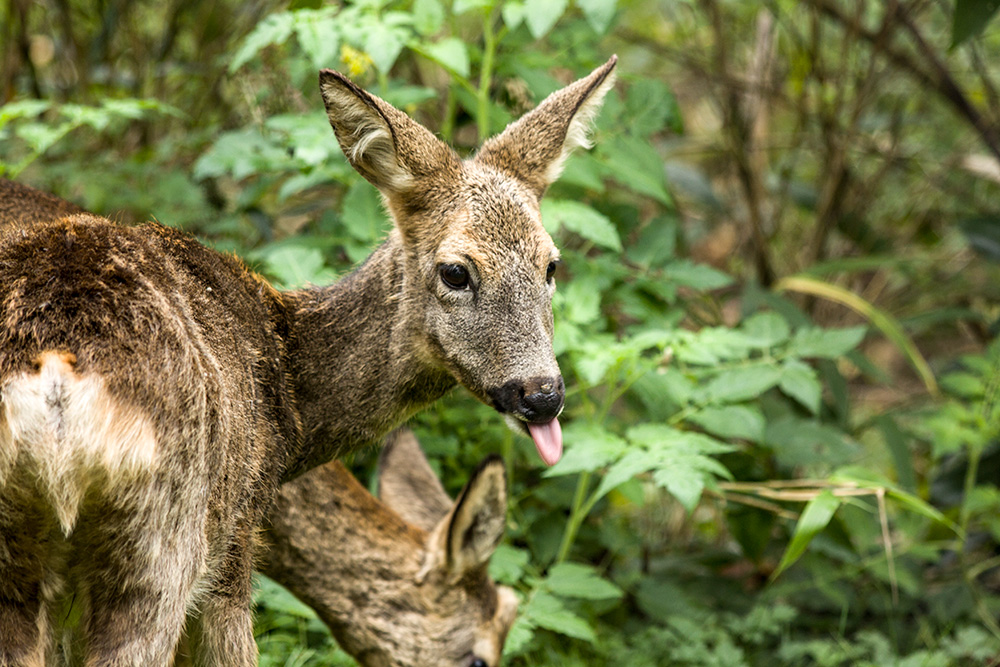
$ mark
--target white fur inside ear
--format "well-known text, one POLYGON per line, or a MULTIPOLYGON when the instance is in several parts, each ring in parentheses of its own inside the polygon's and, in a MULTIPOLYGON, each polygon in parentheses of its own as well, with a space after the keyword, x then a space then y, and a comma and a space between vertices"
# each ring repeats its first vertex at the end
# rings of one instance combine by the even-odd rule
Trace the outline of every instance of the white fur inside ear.
POLYGON ((385 193, 399 192, 412 186, 413 178, 409 171, 400 164, 392 134, 383 116, 352 91, 335 83, 323 84, 322 92, 331 124, 338 130, 337 135, 343 152, 354 167, 385 193))
POLYGON ((612 71, 605 78, 587 97, 581 104, 569 122, 565 139, 559 157, 550 164, 545 174, 548 183, 552 183, 557 180, 563 169, 566 160, 575 148, 589 149, 592 145, 589 135, 592 125, 602 105, 604 98, 613 86, 616 72, 612 71))

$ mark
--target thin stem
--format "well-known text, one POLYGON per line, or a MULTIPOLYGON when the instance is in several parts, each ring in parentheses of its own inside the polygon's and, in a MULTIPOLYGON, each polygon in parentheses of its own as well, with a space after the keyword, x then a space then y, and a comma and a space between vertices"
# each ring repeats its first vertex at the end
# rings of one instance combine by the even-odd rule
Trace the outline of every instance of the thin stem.
POLYGON ((497 46, 497 36, 494 30, 494 21, 493 10, 484 12, 483 22, 484 48, 477 98, 477 128, 480 142, 484 141, 489 134, 490 129, 489 118, 490 103, 489 94, 492 81, 494 62, 497 46))
POLYGON ((568 555, 583 519, 587 515, 582 511, 591 474, 588 470, 580 473, 571 511, 563 537, 556 559, 555 564, 563 563, 568 555))

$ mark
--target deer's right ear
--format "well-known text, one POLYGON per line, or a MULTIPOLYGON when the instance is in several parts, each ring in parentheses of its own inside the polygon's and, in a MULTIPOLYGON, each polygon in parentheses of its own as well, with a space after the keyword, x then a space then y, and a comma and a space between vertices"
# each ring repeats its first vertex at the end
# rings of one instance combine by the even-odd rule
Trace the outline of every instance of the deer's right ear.
POLYGON ((388 103, 362 89, 338 72, 326 69, 319 73, 320 88, 329 119, 344 154, 355 169, 392 201, 395 197, 404 197, 413 187, 419 178, 434 175, 449 167, 457 166, 457 159, 452 150, 421 125, 388 103))
POLYGON ((429 554, 429 561, 443 566, 448 576, 454 581, 462 578, 465 574, 486 564, 501 541, 505 532, 507 503, 506 470, 502 460, 496 456, 490 456, 481 463, 461 493, 451 512, 435 529, 430 547, 435 553, 429 554))
POLYGON ((380 500, 407 522, 415 525, 428 532, 432 531, 451 509, 452 501, 443 488, 438 477, 433 472, 413 432, 406 428, 400 428, 388 437, 379 459, 378 472, 378 488, 380 500))

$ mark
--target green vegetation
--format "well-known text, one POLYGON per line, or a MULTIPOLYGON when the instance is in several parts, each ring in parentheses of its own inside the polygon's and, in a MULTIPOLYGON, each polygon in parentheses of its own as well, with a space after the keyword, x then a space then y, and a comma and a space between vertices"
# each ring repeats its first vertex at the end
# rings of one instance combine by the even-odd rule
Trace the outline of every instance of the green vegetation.
MULTIPOLYGON (((347 165, 326 122, 315 79, 318 67, 341 69, 466 152, 555 89, 618 52, 620 79, 597 122, 594 150, 576 155, 544 201, 542 218, 564 252, 555 307, 557 352, 568 387, 564 459, 543 470, 528 440, 512 436, 493 411, 458 391, 415 420, 419 437, 453 493, 485 453, 500 451, 512 476, 509 539, 492 560, 493 575, 522 594, 521 614, 507 642, 507 665, 1000 665, 1000 108, 1000 32, 987 26, 996 2, 790 0, 667 2, 464 0, 214 3, 68 0, 62 3, 11 3, 1 8, 0 170, 119 220, 156 218, 241 255, 280 286, 329 282, 363 259, 389 228, 378 194, 347 165)), ((351 665, 312 613, 274 583, 260 580, 258 626, 263 665, 351 665)), ((372 456, 354 463, 364 480, 372 456)))

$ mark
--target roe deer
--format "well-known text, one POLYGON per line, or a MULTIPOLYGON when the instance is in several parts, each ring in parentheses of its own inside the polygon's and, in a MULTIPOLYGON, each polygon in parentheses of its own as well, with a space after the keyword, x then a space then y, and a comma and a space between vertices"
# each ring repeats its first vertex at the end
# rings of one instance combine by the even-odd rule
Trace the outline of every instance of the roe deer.
MULTIPOLYGON (((71 660, 93 665, 169 665, 187 613, 195 613, 199 628, 195 664, 245 666, 257 663, 249 610, 253 540, 280 484, 338 455, 377 442, 396 425, 459 383, 529 432, 547 464, 559 459, 562 443, 557 419, 564 391, 552 350, 551 296, 557 251, 540 222, 538 200, 572 148, 586 143, 586 129, 612 83, 613 58, 590 75, 556 92, 465 161, 416 122, 333 71, 320 72, 320 87, 334 131, 349 162, 382 192, 395 223, 388 239, 360 268, 333 286, 280 293, 235 259, 209 250, 183 233, 152 223, 130 229, 88 214, 48 217, 30 209, 31 199, 0 228, 0 665, 42 665, 53 658, 56 631, 70 632, 71 660)), ((2 200, 12 191, 9 182, 0 181, 2 200)))
POLYGON ((413 434, 405 428, 390 435, 379 462, 380 503, 339 462, 325 464, 282 486, 263 538, 267 548, 258 569, 287 588, 317 612, 343 648, 366 667, 496 667, 505 637, 515 618, 518 600, 511 589, 494 585, 485 571, 489 559, 504 534, 506 511, 505 470, 499 457, 485 458, 453 504, 429 466, 413 434))

